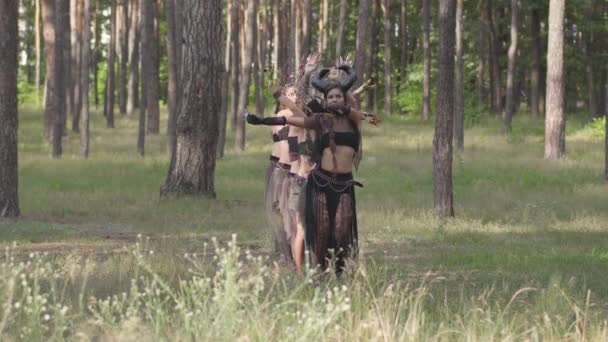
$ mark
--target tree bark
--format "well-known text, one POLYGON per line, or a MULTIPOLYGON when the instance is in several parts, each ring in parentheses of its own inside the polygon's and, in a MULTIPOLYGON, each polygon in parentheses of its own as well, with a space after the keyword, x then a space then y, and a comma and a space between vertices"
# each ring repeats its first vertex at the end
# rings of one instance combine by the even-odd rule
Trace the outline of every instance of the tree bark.
POLYGON ((115 92, 115 59, 116 53, 115 49, 116 45, 116 0, 110 0, 111 4, 111 12, 110 41, 108 47, 108 59, 107 72, 106 87, 104 107, 104 115, 106 119, 106 124, 108 128, 114 128, 114 114, 115 92))
POLYGON ((40 36, 41 27, 40 23, 41 9, 40 0, 35 0, 35 48, 36 52, 35 71, 35 77, 36 99, 36 105, 39 106, 40 95, 41 73, 41 34, 40 36))
POLYGON ((129 114, 134 113, 138 107, 139 101, 139 80, 140 72, 139 68, 140 64, 140 37, 141 33, 140 22, 140 11, 139 6, 140 0, 133 0, 131 3, 130 26, 129 35, 129 41, 128 45, 130 58, 129 61, 129 69, 128 90, 127 107, 126 109, 129 114))
POLYGON ((141 53, 142 63, 142 88, 145 88, 146 98, 147 134, 159 134, 160 130, 159 123, 160 116, 159 109, 159 97, 160 93, 159 74, 159 44, 155 24, 158 9, 155 0, 142 0, 141 23, 142 21, 142 49, 141 53), (143 74, 147 74, 144 78, 143 74))
POLYGON ((175 150, 177 139, 175 124, 176 125, 177 110, 178 106, 177 102, 179 98, 181 79, 180 70, 181 44, 180 39, 182 30, 178 30, 178 22, 181 22, 180 13, 178 6, 181 6, 181 2, 174 0, 165 0, 165 6, 167 25, 167 44, 168 66, 168 120, 167 124, 168 148, 171 154, 175 150))
POLYGON ((547 60, 546 99, 545 138, 545 158, 553 160, 563 158, 565 154, 565 131, 566 119, 564 109, 564 82, 563 67, 564 61, 563 57, 564 47, 564 22, 565 0, 550 0, 549 15, 547 60))
POLYGON ((84 43, 82 40, 82 29, 83 25, 81 16, 83 15, 82 1, 76 0, 71 0, 71 15, 70 19, 71 25, 71 66, 67 69, 72 70, 71 85, 69 89, 70 96, 69 100, 71 111, 72 127, 72 131, 76 133, 79 132, 79 128, 82 100, 82 92, 80 79, 81 79, 80 75, 82 60, 81 50, 84 43))
POLYGON ((3 46, 0 50, 0 210, 0 218, 16 217, 20 215, 18 196, 18 149, 17 145, 18 129, 18 99, 17 82, 18 60, 18 2, 13 0, 0 0, 0 46, 3 46))
POLYGON ((55 91, 55 43, 55 0, 43 0, 42 5, 43 33, 45 44, 45 60, 46 66, 45 89, 44 129, 44 136, 47 141, 51 143, 51 134, 54 116, 56 115, 57 107, 55 91))
POLYGON ((312 25, 312 11, 311 0, 302 0, 302 47, 301 52, 303 56, 308 56, 311 52, 312 25))
MULTIPOLYGON (((346 21, 347 7, 347 0, 341 0, 340 5, 338 26, 336 38, 336 48, 335 53, 336 57, 340 57, 342 54, 344 34, 344 29, 346 21)), ((361 6, 361 3, 358 5, 361 6)))
POLYGON ((454 217, 452 179, 452 145, 454 98, 454 62, 455 0, 439 0, 439 39, 437 93, 437 104, 435 122, 435 131, 433 143, 434 208, 436 214, 440 217, 454 217))
POLYGON ((431 65, 430 36, 430 0, 423 0, 423 7, 422 12, 423 20, 423 71, 424 75, 423 82, 423 99, 422 118, 425 120, 429 120, 431 109, 430 99, 431 65))
POLYGON ((139 108, 137 148, 138 153, 142 158, 145 154, 146 120, 148 107, 147 104, 147 94, 148 90, 146 87, 149 82, 150 75, 147 71, 153 63, 153 57, 150 56, 150 36, 153 31, 153 21, 149 12, 150 5, 149 0, 139 0, 139 7, 140 11, 139 18, 139 31, 141 32, 140 47, 140 72, 141 90, 139 108))
POLYGON ((54 65, 55 70, 54 87, 54 93, 56 97, 55 101, 56 107, 54 111, 51 137, 52 145, 52 154, 53 158, 60 158, 62 154, 62 144, 63 130, 65 126, 64 120, 66 109, 67 88, 69 74, 66 73, 67 63, 66 45, 69 38, 69 32, 66 30, 67 26, 65 23, 69 23, 69 0, 55 0, 55 47, 54 52, 55 56, 54 65))
MULTIPOLYGON (((240 0, 232 0, 231 17, 231 54, 231 84, 232 88, 231 97, 231 127, 233 131, 236 131, 239 99, 240 84, 240 59, 241 61, 240 52, 240 29, 239 18, 240 0)), ((279 39, 280 43, 281 39, 279 39)))
MULTIPOLYGON (((370 32, 370 36, 368 50, 369 62, 366 67, 366 76, 372 79, 374 84, 377 84, 377 69, 373 67, 377 64, 378 37, 379 31, 378 19, 377 16, 379 4, 379 0, 371 0, 370 32)), ((377 87, 375 86, 368 90, 366 96, 366 106, 368 112, 376 112, 376 103, 375 99, 377 91, 377 87)))
POLYGON ((98 79, 98 65, 100 57, 100 49, 101 27, 99 18, 100 4, 100 0, 95 0, 95 6, 93 24, 94 45, 93 52, 92 62, 93 72, 93 87, 94 99, 95 107, 98 108, 99 104, 98 79))
MULTIPOLYGON (((251 77, 251 67, 255 45, 255 32, 256 22, 257 0, 248 0, 246 14, 247 17, 245 25, 246 25, 245 45, 242 70, 242 81, 240 84, 240 88, 238 106, 238 114, 242 113, 246 111, 251 77)), ((243 115, 237 115, 237 120, 235 142, 235 149, 238 153, 244 151, 246 138, 245 121, 243 115)))
POLYGON ((267 29, 267 21, 266 0, 261 0, 259 5, 260 9, 258 18, 259 26, 257 33, 258 41, 256 45, 255 54, 256 59, 255 63, 256 69, 254 73, 255 81, 256 113, 263 116, 264 114, 264 96, 265 80, 264 76, 265 64, 266 35, 267 29))
POLYGON ((407 10, 407 0, 401 0, 401 11, 400 36, 401 40, 400 49, 400 85, 403 85, 406 80, 407 76, 407 68, 409 56, 409 49, 408 45, 409 41, 408 27, 407 10))
POLYGON ((392 69, 391 52, 391 35, 390 10, 391 0, 382 0, 382 9, 384 13, 384 43, 385 47, 384 54, 384 66, 385 88, 384 111, 386 115, 392 115, 392 94, 391 73, 392 69))
POLYGON ((511 0, 511 25, 510 29, 511 43, 508 52, 508 66, 506 88, 506 97, 505 120, 505 134, 510 134, 511 130, 512 117, 513 117, 515 110, 515 92, 516 88, 515 81, 515 75, 518 41, 518 0, 511 0))
POLYGON ((462 25, 464 0, 457 0, 456 15, 456 58, 454 104, 454 134, 456 149, 460 150, 464 150, 464 105, 463 76, 464 78, 463 69, 463 29, 462 25))
POLYGON ((492 0, 487 0, 487 7, 486 7, 488 22, 490 47, 489 51, 490 55, 490 62, 493 84, 494 87, 493 92, 493 106, 492 106, 494 114, 498 115, 503 111, 502 98, 502 91, 501 76, 499 60, 499 51, 498 40, 496 36, 492 11, 493 11, 492 0))
POLYGON ((294 19, 293 24, 291 28, 293 33, 294 49, 294 63, 296 74, 300 73, 299 66, 302 60, 301 52, 301 48, 302 26, 301 3, 297 0, 292 0, 292 15, 294 19))
POLYGON ((532 66, 530 74, 530 111, 532 116, 536 118, 540 116, 539 106, 540 98, 540 85, 541 49, 540 26, 540 19, 539 10, 537 7, 533 7, 531 13, 531 20, 530 25, 532 44, 532 66))
POLYGON ((178 141, 175 160, 169 169, 167 179, 161 190, 161 195, 194 195, 215 198, 214 178, 217 137, 218 117, 222 101, 220 88, 225 74, 223 55, 222 33, 223 29, 221 0, 214 0, 201 2, 197 0, 185 0, 184 5, 185 42, 183 59, 184 65, 183 82, 184 88, 181 96, 177 127, 178 141))
POLYGON ((122 0, 122 10, 120 31, 119 36, 119 40, 121 48, 120 66, 119 73, 119 109, 121 115, 127 115, 127 104, 128 60, 129 50, 128 41, 130 28, 129 23, 129 0, 122 0))
POLYGON ((479 6, 481 13, 479 21, 479 42, 478 53, 479 53, 477 73, 477 87, 478 107, 478 111, 481 113, 483 110, 486 97, 485 85, 486 65, 486 55, 487 57, 486 47, 487 37, 486 39, 487 30, 486 21, 484 20, 483 9, 483 1, 485 0, 480 0, 480 6, 479 6))
MULTIPOLYGON (((282 50, 281 43, 281 17, 280 13, 281 5, 281 0, 269 0, 272 1, 273 23, 273 51, 272 55, 273 73, 274 71, 273 78, 276 83, 281 77, 281 67, 279 64, 281 60, 281 56, 280 55, 282 50)), ((231 17, 231 21, 236 20, 231 17)), ((233 50, 231 49, 231 55, 233 50)), ((234 8, 234 2, 233 5, 234 8)))
POLYGON ((595 118, 599 116, 598 105, 598 101, 596 97, 596 91, 595 86, 596 82, 595 78, 595 74, 598 70, 594 70, 594 56, 593 52, 594 44, 593 40, 593 35, 590 31, 583 39, 584 48, 586 60, 585 67, 587 82, 588 105, 589 117, 591 118, 595 118))
MULTIPOLYGON (((358 7, 358 17, 356 39, 356 54, 354 64, 358 77, 357 83, 356 81, 352 88, 355 89, 362 83, 366 64, 367 44, 367 38, 369 29, 368 24, 369 0, 360 0, 358 7)), ((390 1, 386 3, 390 5, 390 1)), ((384 16, 389 20, 389 17, 384 16)), ((339 55, 335 56, 339 58, 339 55)))
POLYGON ((89 94, 90 44, 90 0, 84 0, 83 13, 84 15, 82 29, 82 44, 81 46, 82 50, 80 80, 82 92, 82 102, 81 115, 82 119, 81 140, 81 155, 86 159, 89 155, 89 94))

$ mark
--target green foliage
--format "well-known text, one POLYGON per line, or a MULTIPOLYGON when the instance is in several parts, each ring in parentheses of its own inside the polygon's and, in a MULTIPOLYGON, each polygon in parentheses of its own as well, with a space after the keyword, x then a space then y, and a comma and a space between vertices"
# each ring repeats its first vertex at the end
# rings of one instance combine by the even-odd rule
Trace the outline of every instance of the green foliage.
POLYGON ((600 118, 595 118, 582 129, 582 133, 590 137, 597 139, 603 139, 606 134, 606 117, 602 117, 600 118))
MULTIPOLYGON (((399 86, 400 92, 395 97, 394 101, 401 112, 416 117, 421 115, 423 100, 423 86, 424 74, 423 63, 413 64, 408 66, 407 78, 405 82, 399 86)), ((436 87, 431 87, 431 112, 433 112, 435 104, 434 98, 436 97, 436 87)))
MULTIPOLYGON (((35 104, 37 103, 35 86, 25 81, 18 81, 18 102, 20 105, 25 104, 35 104)), ((41 87, 40 92, 40 96, 39 100, 42 104, 42 100, 44 89, 45 88, 41 87)))

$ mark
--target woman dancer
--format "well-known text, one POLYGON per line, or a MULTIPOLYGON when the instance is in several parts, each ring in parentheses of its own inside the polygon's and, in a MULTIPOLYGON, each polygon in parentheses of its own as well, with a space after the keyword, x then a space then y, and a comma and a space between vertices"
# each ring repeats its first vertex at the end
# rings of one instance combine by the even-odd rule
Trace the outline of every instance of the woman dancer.
POLYGON ((357 117, 361 117, 360 113, 351 114, 351 108, 346 104, 347 92, 356 80, 356 74, 350 66, 339 66, 348 76, 340 81, 330 81, 322 79, 328 74, 329 69, 324 69, 312 76, 312 85, 324 95, 324 104, 314 110, 315 114, 309 118, 295 115, 289 117, 261 118, 249 113, 247 120, 250 124, 279 125, 287 124, 314 130, 317 138, 312 153, 312 159, 317 165, 310 173, 307 179, 305 211, 306 229, 305 233, 307 246, 311 253, 311 264, 326 269, 331 258, 336 258, 336 271, 339 275, 345 268, 347 257, 356 255, 358 237, 354 185, 360 185, 353 180, 352 171, 361 140, 357 117))

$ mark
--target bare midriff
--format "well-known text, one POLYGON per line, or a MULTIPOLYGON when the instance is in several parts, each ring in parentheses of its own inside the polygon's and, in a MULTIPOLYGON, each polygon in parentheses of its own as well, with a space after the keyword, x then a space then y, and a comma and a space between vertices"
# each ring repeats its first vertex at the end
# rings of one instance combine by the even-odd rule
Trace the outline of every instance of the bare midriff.
POLYGON ((355 157, 356 151, 352 147, 348 146, 336 146, 335 156, 336 164, 334 169, 333 155, 334 154, 329 147, 324 149, 323 152, 321 162, 321 168, 329 172, 338 173, 348 173, 352 172, 353 168, 353 162, 355 157))

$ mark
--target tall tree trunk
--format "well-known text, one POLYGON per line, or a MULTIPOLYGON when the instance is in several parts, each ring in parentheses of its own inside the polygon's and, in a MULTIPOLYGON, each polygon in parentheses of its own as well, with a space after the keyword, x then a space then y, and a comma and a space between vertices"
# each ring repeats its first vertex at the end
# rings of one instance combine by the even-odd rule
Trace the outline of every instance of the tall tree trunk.
POLYGON ((129 0, 122 0, 122 10, 120 31, 119 36, 119 40, 121 48, 120 66, 119 73, 119 109, 121 115, 127 115, 127 88, 128 76, 127 78, 128 70, 128 56, 129 50, 128 41, 130 28, 129 23, 129 0))
POLYGON ((281 68, 280 75, 280 84, 284 85, 288 82, 294 70, 293 59, 293 54, 292 42, 290 38, 291 26, 292 22, 290 0, 282 0, 280 13, 282 14, 281 20, 280 37, 281 41, 280 45, 281 49, 279 64, 281 68))
POLYGON ((434 210, 439 217, 454 217, 452 179, 452 144, 454 101, 454 62, 455 0, 439 0, 439 39, 438 60, 437 103, 435 123, 435 131, 433 145, 434 210))
MULTIPOLYGON (((225 68, 226 72, 222 81, 222 91, 221 95, 223 100, 218 121, 218 139, 216 151, 216 158, 221 160, 224 156, 224 152, 228 113, 230 85, 230 78, 232 55, 231 51, 232 35, 232 0, 226 2, 226 23, 225 46, 225 55, 224 53, 225 68)), ((271 0, 274 5, 274 0, 271 0)))
POLYGON ((36 105, 39 106, 40 95, 41 73, 41 38, 40 34, 41 28, 40 22, 41 10, 40 0, 35 0, 35 48, 36 52, 35 71, 35 77, 36 99, 36 105))
POLYGON ((148 108, 147 103, 147 95, 148 91, 147 86, 150 82, 149 80, 151 75, 146 71, 150 69, 154 63, 153 58, 150 53, 151 45, 151 41, 153 38, 153 19, 150 13, 151 0, 139 0, 139 7, 140 11, 139 18, 139 30, 141 34, 140 45, 140 78, 141 88, 139 110, 137 148, 138 154, 143 157, 145 153, 146 121, 148 108))
POLYGON ((563 57, 564 47, 564 22, 565 0, 550 0, 548 24, 547 75, 546 82, 546 100, 545 139, 545 158, 554 160, 563 158, 565 154, 565 130, 566 120, 564 108, 564 80, 563 69, 564 61, 563 57))
POLYGON ((486 57, 487 56, 486 47, 487 37, 486 39, 487 30, 486 21, 484 20, 483 9, 483 1, 485 0, 480 0, 480 11, 482 12, 479 21, 479 46, 478 50, 479 56, 478 60, 477 77, 477 87, 478 109, 480 113, 483 111, 484 107, 486 93, 485 92, 485 87, 486 57))
POLYGON ((518 0, 511 0, 511 23, 510 27, 511 43, 508 52, 508 67, 506 87, 506 97, 505 120, 505 133, 510 135, 512 118, 515 111, 515 74, 518 38, 518 0))
POLYGON ((181 44, 180 39, 182 31, 178 31, 178 27, 177 23, 182 20, 178 16, 180 13, 178 6, 181 6, 181 2, 174 0, 165 0, 165 6, 167 25, 167 44, 168 66, 168 106, 169 112, 167 125, 168 147, 169 151, 173 154, 176 146, 177 138, 175 125, 176 121, 181 80, 180 70, 181 44))
MULTIPOLYGON (((342 55, 343 44, 344 36, 344 29, 346 21, 347 7, 347 0, 341 0, 340 2, 339 19, 336 40, 336 58, 342 55)), ((361 3, 358 5, 361 6, 361 3)))
POLYGON ((385 84, 385 88, 384 111, 386 115, 391 115, 392 111, 392 94, 391 73, 392 69, 391 52, 391 34, 390 11, 391 0, 382 0, 382 9, 384 13, 384 43, 385 47, 384 54, 384 68, 385 84))
POLYGON ((63 45, 63 54, 62 59, 64 64, 63 67, 63 79, 65 90, 64 89, 65 97, 64 104, 60 114, 62 127, 61 131, 63 136, 67 134, 67 118, 69 113, 73 115, 74 105, 73 93, 71 91, 75 83, 73 77, 79 72, 76 70, 72 72, 71 53, 71 29, 70 22, 71 18, 70 5, 70 0, 66 0, 66 4, 62 4, 66 11, 63 15, 62 20, 60 23, 61 27, 61 31, 64 36, 63 45))
POLYGON ((598 106, 598 102, 596 96, 596 91, 595 86, 596 82, 595 78, 595 74, 598 70, 594 70, 594 58, 593 49, 594 45, 593 40, 593 35, 590 31, 583 39, 584 48, 586 60, 585 68, 587 79, 588 109, 590 118, 594 118, 599 116, 598 106))
POLYGON ((43 33, 45 44, 45 59, 46 67, 45 92, 44 129, 44 135, 47 141, 51 143, 51 133, 53 125, 53 121, 55 116, 58 111, 56 100, 55 87, 55 73, 56 75, 55 65, 55 0, 43 0, 42 5, 43 33))
MULTIPOLYGON (((257 27, 256 22, 257 0, 248 0, 247 5, 246 16, 247 16, 245 25, 246 29, 244 54, 242 70, 242 81, 240 84, 240 88, 238 106, 238 114, 242 113, 246 111, 251 77, 251 67, 255 45, 255 27, 257 27)), ((244 151, 246 138, 245 123, 243 115, 237 115, 237 120, 235 142, 235 150, 238 152, 244 151)))
POLYGON ((406 76, 409 56, 409 50, 408 46, 409 40, 408 30, 407 9, 407 0, 401 0, 401 13, 400 20, 401 18, 400 29, 400 39, 401 37, 400 46, 400 86, 406 81, 407 74, 406 76))
POLYGON ((89 93, 90 45, 90 0, 84 0, 83 13, 84 15, 82 29, 82 43, 81 48, 82 57, 81 70, 80 74, 81 78, 82 102, 81 114, 82 120, 81 143, 81 154, 85 159, 88 158, 89 152, 89 93))
POLYGON ((489 30, 490 51, 489 49, 492 78, 494 87, 493 92, 493 111, 497 116, 503 111, 502 99, 503 96, 502 91, 501 76, 499 60, 499 43, 496 34, 493 17, 493 8, 491 0, 487 0, 487 8, 486 6, 489 30))
POLYGON ((117 31, 116 28, 116 0, 111 0, 111 12, 110 41, 108 47, 108 63, 107 70, 106 89, 104 106, 105 112, 106 124, 108 128, 114 128, 114 114, 115 92, 115 60, 116 50, 115 52, 117 31))
POLYGON ((323 53, 325 50, 325 44, 324 40, 326 36, 327 16, 326 12, 328 8, 327 5, 327 0, 319 0, 319 6, 318 29, 318 52, 323 53))
POLYGON ((301 52, 303 56, 308 56, 311 52, 312 25, 312 11, 311 0, 302 0, 302 47, 301 52))
MULTIPOLYGON (((379 27, 377 15, 379 4, 379 0, 371 0, 370 35, 369 44, 367 48, 368 50, 369 62, 366 67, 366 75, 373 80, 374 85, 378 83, 377 76, 377 69, 373 67, 377 64, 378 36, 379 32, 378 27, 379 27)), ((367 91, 366 98, 367 112, 376 112, 375 107, 375 96, 377 89, 376 85, 367 91)))
POLYGON ((70 20, 71 24, 71 67, 67 69, 73 70, 71 77, 70 97, 69 101, 71 109, 72 127, 72 132, 78 132, 81 110, 82 100, 81 75, 80 77, 81 65, 83 63, 81 51, 84 43, 82 40, 82 20, 83 10, 81 1, 77 0, 71 0, 71 16, 70 20))
MULTIPOLYGON (((356 72, 359 77, 352 89, 356 89, 362 82, 366 64, 367 64, 366 59, 368 45, 367 44, 367 39, 369 27, 368 26, 368 14, 370 6, 369 0, 360 0, 358 7, 358 17, 356 39, 356 54, 354 64, 356 72)), ((390 5, 390 1, 386 3, 390 5)), ((389 55, 388 59, 390 59, 389 55)))
POLYGON ((532 66, 530 74, 530 111, 532 116, 536 118, 540 116, 539 110, 540 90, 541 45, 540 32, 540 19, 539 10, 537 7, 533 7, 531 13, 531 20, 530 25, 532 44, 532 66))
POLYGON ((431 108, 430 100, 431 64, 430 35, 430 0, 423 0, 423 7, 422 11, 423 21, 423 77, 423 100, 422 117, 424 120, 428 120, 430 116, 431 108))
POLYGON ((126 109, 129 114, 134 113, 138 107, 139 101, 139 82, 140 50, 140 37, 141 33, 140 22, 140 11, 139 6, 140 0, 133 0, 131 3, 130 26, 129 35, 129 41, 128 45, 130 58, 129 59, 129 69, 128 90, 127 107, 126 109))
POLYGON ((158 16, 158 10, 156 0, 143 0, 142 4, 144 9, 141 14, 142 26, 142 41, 145 43, 142 48, 142 59, 146 59, 142 66, 142 75, 146 72, 145 82, 142 82, 142 87, 146 88, 146 95, 147 133, 152 134, 159 134, 160 130, 159 95, 160 97, 159 70, 159 45, 155 22, 158 16))
POLYGON ((296 74, 300 73, 299 66, 302 60, 301 51, 302 24, 301 3, 296 0, 292 0, 292 17, 294 18, 292 27, 294 46, 294 63, 296 74))
POLYGON ((264 115, 264 93, 265 83, 264 79, 265 59, 266 39, 267 21, 266 0, 260 0, 259 8, 260 7, 258 19, 259 27, 257 36, 258 40, 255 53, 256 59, 255 63, 256 69, 254 73, 255 77, 256 114, 260 115, 264 115))
MULTIPOLYGON (((280 55, 282 50, 281 43, 281 23, 282 19, 280 14, 281 6, 281 0, 269 0, 272 1, 273 23, 273 51, 272 56, 273 72, 273 78, 275 82, 279 81, 280 77, 281 67, 279 64, 281 60, 281 56, 280 55)), ((233 21, 235 19, 230 19, 233 21)))
POLYGON ((456 15, 456 58, 454 104, 454 134, 456 149, 460 150, 464 150, 464 104, 463 77, 464 79, 463 70, 463 29, 462 25, 464 0, 457 0, 456 15))
POLYGON ((17 145, 18 123, 18 93, 17 89, 18 53, 18 2, 13 0, 0 0, 0 46, 3 46, 0 50, 0 128, 0 176, 0 218, 16 217, 20 215, 18 196, 18 149, 17 145))
POLYGON ((240 59, 241 61, 240 52, 240 29, 239 18, 240 0, 232 0, 231 17, 231 73, 231 84, 232 88, 231 97, 231 127, 233 131, 236 131, 238 111, 240 84, 240 59))
POLYGON ((222 101, 220 88, 225 75, 222 36, 223 27, 221 1, 217 0, 204 1, 194 0, 185 0, 184 4, 185 42, 184 46, 183 67, 184 89, 177 121, 178 146, 174 163, 170 167, 165 184, 161 187, 161 195, 194 195, 215 198, 214 178, 217 137, 218 117, 222 101))
POLYGON ((95 6, 93 24, 94 44, 92 61, 93 73, 93 87, 94 99, 95 107, 98 108, 99 104, 98 78, 98 65, 100 57, 101 26, 99 18, 100 6, 100 0, 95 0, 95 6))
POLYGON ((64 118, 66 109, 67 81, 66 69, 67 69, 66 51, 65 47, 69 38, 69 33, 66 29, 65 22, 69 23, 69 0, 56 0, 55 5, 55 47, 54 51, 55 57, 54 62, 55 74, 54 81, 55 107, 54 111, 51 137, 52 145, 52 154, 53 158, 59 158, 62 153, 62 140, 64 124, 64 118))

